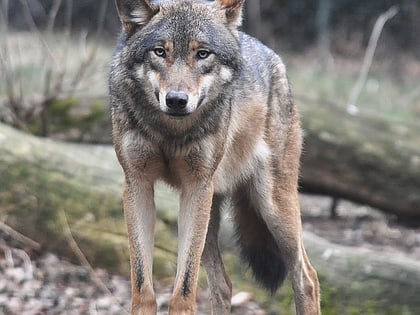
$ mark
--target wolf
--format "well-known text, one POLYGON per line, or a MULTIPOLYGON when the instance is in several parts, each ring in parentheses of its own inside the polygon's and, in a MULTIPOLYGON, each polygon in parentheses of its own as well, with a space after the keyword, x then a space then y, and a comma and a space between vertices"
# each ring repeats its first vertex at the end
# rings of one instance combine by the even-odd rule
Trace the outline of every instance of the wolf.
POLYGON ((298 178, 302 139, 298 111, 292 99, 284 64, 279 56, 255 39, 241 31, 243 0, 166 0, 153 2, 149 0, 116 0, 122 31, 111 64, 109 83, 113 137, 116 153, 125 175, 123 205, 129 241, 132 287, 131 314, 156 314, 157 307, 152 278, 152 267, 156 210, 154 200, 154 183, 162 179, 180 193, 180 203, 178 221, 178 252, 176 276, 172 296, 169 303, 169 314, 195 314, 197 280, 201 263, 205 269, 211 294, 211 312, 216 315, 230 314, 231 306, 232 285, 224 268, 218 244, 218 234, 222 206, 230 205, 242 258, 248 263, 257 281, 271 292, 275 292, 289 273, 294 292, 297 315, 320 315, 319 286, 316 272, 310 263, 302 242, 302 232, 298 194, 298 178))

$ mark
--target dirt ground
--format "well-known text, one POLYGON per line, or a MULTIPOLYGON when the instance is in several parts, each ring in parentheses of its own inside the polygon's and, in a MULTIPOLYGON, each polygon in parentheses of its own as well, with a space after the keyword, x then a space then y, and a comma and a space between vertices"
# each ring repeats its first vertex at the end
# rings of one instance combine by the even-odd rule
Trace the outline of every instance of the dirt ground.
MULTIPOLYGON (((128 314, 130 291, 129 279, 109 274, 103 270, 95 270, 96 278, 83 267, 75 265, 50 253, 46 253, 39 256, 30 256, 19 243, 2 230, 0 236, 0 314, 11 315, 51 315, 96 314, 105 315, 128 314)), ((311 231, 335 243, 350 246, 364 247, 383 251, 403 253, 413 259, 420 260, 420 228, 409 228, 397 224, 394 219, 373 209, 343 201, 338 204, 338 217, 334 220, 329 219, 331 198, 308 196, 301 196, 303 229, 311 231)), ((237 292, 234 297, 233 315, 262 315, 266 314, 252 299, 252 294, 245 292, 237 292)), ((200 290, 198 298, 198 315, 209 314, 208 290, 200 290)), ((171 293, 171 288, 158 288, 159 293, 157 299, 160 310, 166 310, 171 293)), ((159 315, 167 314, 165 311, 159 311, 159 315)))
POLYGON ((380 251, 397 252, 407 255, 409 257, 420 261, 420 226, 416 227, 410 227, 399 224, 394 216, 388 215, 369 207, 345 201, 339 201, 337 209, 337 218, 333 220, 330 217, 332 199, 327 197, 310 196, 304 195, 301 198, 302 216, 303 228, 316 234, 332 242, 347 246, 364 247, 380 251))

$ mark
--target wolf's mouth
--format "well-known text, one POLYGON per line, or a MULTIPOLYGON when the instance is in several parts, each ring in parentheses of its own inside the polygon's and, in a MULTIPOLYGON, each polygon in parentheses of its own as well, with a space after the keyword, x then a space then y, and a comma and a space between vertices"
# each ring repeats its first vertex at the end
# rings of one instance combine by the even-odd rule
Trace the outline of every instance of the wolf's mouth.
POLYGON ((185 117, 190 115, 192 113, 186 112, 177 112, 169 111, 165 113, 167 114, 167 115, 173 118, 177 119, 181 119, 185 117))

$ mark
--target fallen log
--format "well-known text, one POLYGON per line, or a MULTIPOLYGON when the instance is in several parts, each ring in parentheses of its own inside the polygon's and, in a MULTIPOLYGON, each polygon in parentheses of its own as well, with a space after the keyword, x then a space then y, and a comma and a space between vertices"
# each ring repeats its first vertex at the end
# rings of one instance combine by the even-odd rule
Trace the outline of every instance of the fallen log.
MULTIPOLYGON (((298 105, 302 113, 302 123, 305 133, 305 142, 302 160, 302 168, 300 184, 303 193, 327 195, 337 199, 345 199, 380 209, 408 223, 420 225, 420 127, 414 123, 407 123, 406 119, 401 119, 364 111, 351 114, 345 108, 333 103, 309 100, 304 97, 297 97, 298 105)), ((110 122, 102 119, 91 125, 91 131, 85 134, 79 130, 76 138, 97 142, 111 142, 110 122)), ((63 130, 63 124, 59 118, 54 129, 62 130, 53 136, 75 140, 75 130, 80 129, 80 117, 65 112, 64 116, 69 128, 67 133, 63 130)), ((87 116, 96 116, 95 111, 87 116)), ((104 108, 102 115, 106 112, 104 108)))
POLYGON ((315 104, 303 99, 299 99, 302 110, 303 125, 305 132, 305 142, 300 183, 302 192, 326 195, 338 198, 346 199, 382 210, 397 217, 401 220, 413 224, 420 224, 420 128, 416 125, 375 115, 370 115, 359 113, 355 115, 350 114, 344 109, 334 104, 329 103, 315 104))
MULTIPOLYGON (((32 136, 0 124, 0 219, 7 225, 41 245, 43 251, 51 251, 75 260, 76 256, 68 241, 68 236, 64 233, 69 227, 74 238, 89 262, 96 266, 108 268, 112 272, 129 275, 129 260, 126 233, 123 217, 121 197, 123 176, 112 146, 69 144, 32 136)), ((172 273, 175 263, 173 255, 168 255, 166 248, 176 248, 172 235, 165 225, 164 220, 157 223, 158 243, 166 245, 156 249, 157 263, 163 265, 167 271, 172 273)), ((176 207, 176 201, 165 196, 170 192, 159 189, 157 196, 159 209, 176 207)), ((160 214, 165 219, 166 214, 160 214)))
MULTIPOLYGON (((347 292, 348 298, 352 299, 358 296, 360 301, 374 301, 381 312, 373 314, 388 314, 389 310, 405 309, 401 305, 410 305, 409 309, 416 310, 413 314, 417 314, 420 310, 419 296, 420 292, 420 262, 406 257, 400 254, 387 252, 380 252, 368 249, 343 246, 329 242, 311 233, 304 233, 304 241, 312 261, 320 275, 337 290, 347 292)), ((367 310, 358 314, 367 314, 367 310)), ((345 314, 344 310, 338 314, 345 314)))

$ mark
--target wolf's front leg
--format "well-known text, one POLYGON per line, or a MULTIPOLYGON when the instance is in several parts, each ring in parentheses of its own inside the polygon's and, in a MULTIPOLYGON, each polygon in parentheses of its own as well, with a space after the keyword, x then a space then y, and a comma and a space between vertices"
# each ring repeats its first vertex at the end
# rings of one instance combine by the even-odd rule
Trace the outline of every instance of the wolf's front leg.
POLYGON ((154 315, 158 312, 152 280, 152 271, 155 221, 156 214, 154 200, 153 184, 148 183, 138 180, 132 179, 127 181, 124 187, 124 211, 129 240, 130 250, 131 276, 132 286, 132 302, 131 315, 154 315))
POLYGON ((196 292, 200 262, 204 247, 209 222, 213 192, 213 183, 209 180, 202 180, 198 182, 191 182, 191 184, 183 188, 181 195, 178 225, 179 244, 178 249, 178 266, 173 295, 170 302, 169 311, 169 315, 191 315, 195 314, 196 304, 196 292))

